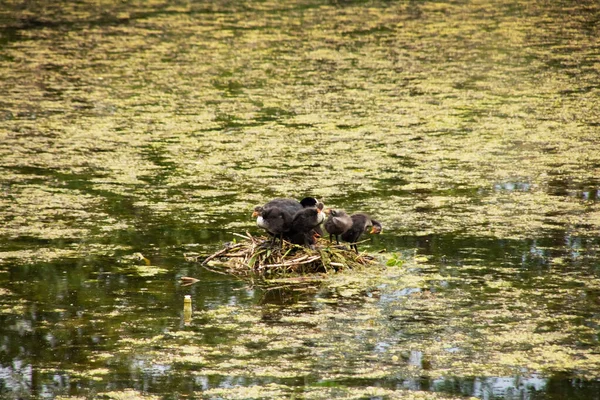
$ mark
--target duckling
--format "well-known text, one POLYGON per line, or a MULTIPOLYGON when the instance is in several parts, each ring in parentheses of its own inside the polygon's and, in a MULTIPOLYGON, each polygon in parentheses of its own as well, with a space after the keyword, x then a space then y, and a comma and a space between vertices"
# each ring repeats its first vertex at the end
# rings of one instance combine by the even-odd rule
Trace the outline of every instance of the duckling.
POLYGON ((351 228, 342 234, 342 240, 350 243, 350 247, 354 249, 356 253, 358 253, 357 242, 363 233, 367 230, 370 225, 371 229, 369 233, 374 234, 378 234, 382 232, 382 227, 381 223, 377 221, 372 219, 366 214, 358 213, 351 216, 353 223, 351 228))
POLYGON ((330 241, 332 244, 332 236, 335 235, 336 241, 338 245, 340 244, 339 239, 339 235, 343 234, 347 231, 352 228, 353 224, 353 220, 345 211, 341 210, 330 209, 326 209, 325 212, 328 216, 327 220, 326 220, 324 225, 325 229, 329 234, 330 241))
POLYGON ((317 200, 311 197, 306 197, 299 202, 294 199, 279 198, 271 200, 263 206, 258 206, 254 208, 252 216, 257 218, 256 225, 266 230, 269 234, 274 235, 271 244, 272 246, 278 236, 282 240, 284 234, 290 230, 294 215, 305 207, 312 207, 317 204, 317 200))
POLYGON ((315 207, 308 207, 301 210, 295 214, 291 224, 291 229, 289 230, 288 237, 292 243, 304 245, 313 248, 315 243, 315 236, 319 235, 317 231, 320 224, 325 220, 325 215, 323 211, 324 207, 324 203, 318 202, 315 207))

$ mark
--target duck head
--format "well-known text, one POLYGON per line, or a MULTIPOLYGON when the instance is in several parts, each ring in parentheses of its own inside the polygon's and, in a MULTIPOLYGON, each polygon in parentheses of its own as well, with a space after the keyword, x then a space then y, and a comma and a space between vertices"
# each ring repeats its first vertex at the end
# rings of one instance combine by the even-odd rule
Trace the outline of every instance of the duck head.
POLYGON ((255 218, 261 215, 263 210, 263 207, 261 206, 256 206, 253 211, 252 216, 254 218, 255 218))
POLYGON ((375 221, 372 221, 373 224, 369 233, 372 234, 380 234, 382 231, 382 226, 379 222, 375 221))
POLYGON ((325 212, 324 209, 324 205, 321 201, 316 204, 316 208, 318 212, 317 219, 319 224, 323 222, 325 219, 326 210, 325 212))

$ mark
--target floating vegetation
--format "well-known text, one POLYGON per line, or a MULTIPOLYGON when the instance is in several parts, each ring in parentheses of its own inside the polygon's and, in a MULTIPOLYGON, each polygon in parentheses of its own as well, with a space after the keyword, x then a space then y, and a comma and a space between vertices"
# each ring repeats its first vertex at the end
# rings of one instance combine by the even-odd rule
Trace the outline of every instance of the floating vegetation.
POLYGON ((244 239, 240 242, 226 243, 224 248, 209 256, 203 261, 203 265, 219 269, 230 274, 243 276, 251 274, 269 275, 276 274, 284 274, 323 273, 363 267, 377 263, 373 256, 363 253, 357 254, 347 247, 332 245, 326 239, 319 239, 314 249, 309 248, 283 241, 281 245, 272 245, 269 238, 262 236, 255 237, 246 232, 246 236, 237 234, 235 235, 244 239), (217 260, 225 262, 214 262, 217 260))
POLYGON ((146 395, 132 389, 128 389, 123 391, 115 391, 102 393, 102 397, 115 400, 137 400, 146 399, 144 400, 153 399, 158 399, 158 396, 146 395))
POLYGON ((151 265, 151 261, 142 254, 140 253, 133 253, 135 254, 123 256, 120 261, 121 263, 126 264, 134 263, 127 268, 122 271, 130 275, 145 277, 151 277, 168 272, 167 268, 163 268, 158 266, 151 265), (143 264, 134 264, 136 263, 140 263, 143 262, 143 264))

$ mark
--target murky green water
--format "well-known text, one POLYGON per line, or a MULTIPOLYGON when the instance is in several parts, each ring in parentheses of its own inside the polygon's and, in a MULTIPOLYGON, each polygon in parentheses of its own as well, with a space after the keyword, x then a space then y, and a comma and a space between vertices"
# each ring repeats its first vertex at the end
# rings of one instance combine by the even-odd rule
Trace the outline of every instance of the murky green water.
POLYGON ((591 399, 600 396, 600 7, 596 1, 535 1, 276 2, 104 1, 7 1, 0 9, 0 395, 6 398, 390 399, 394 398, 591 399), (208 271, 189 257, 211 253, 243 231, 258 232, 250 216, 252 208, 275 196, 301 197, 310 193, 330 205, 370 213, 384 224, 384 233, 363 247, 372 252, 387 249, 381 267, 301 281, 248 282, 208 271), (193 312, 191 323, 184 322, 183 297, 192 296, 193 312), (201 279, 196 285, 182 286, 182 275, 201 279), (404 265, 384 266, 393 253, 404 265))

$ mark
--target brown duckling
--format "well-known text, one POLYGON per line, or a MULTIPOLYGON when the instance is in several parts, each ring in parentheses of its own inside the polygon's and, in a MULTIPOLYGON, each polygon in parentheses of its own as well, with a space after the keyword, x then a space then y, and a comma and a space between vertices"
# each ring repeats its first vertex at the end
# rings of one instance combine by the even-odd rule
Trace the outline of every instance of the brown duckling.
POLYGON ((327 220, 326 220, 324 225, 325 229, 329 234, 330 243, 332 240, 332 236, 335 236, 337 245, 339 245, 339 235, 343 234, 353 227, 353 220, 346 212, 342 210, 330 209, 326 209, 325 212, 328 216, 327 220))
POLYGON ((351 216, 353 223, 351 228, 342 234, 342 240, 350 243, 350 247, 354 249, 358 254, 358 249, 356 243, 364 232, 368 230, 369 227, 371 227, 370 234, 378 234, 382 232, 382 225, 378 221, 371 219, 367 214, 359 213, 351 216))

